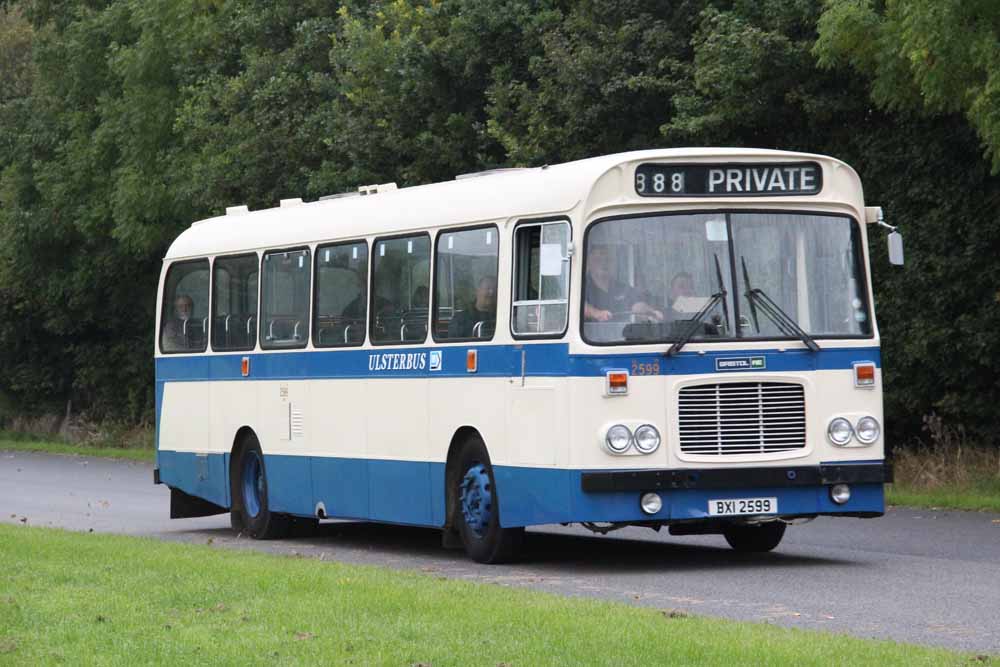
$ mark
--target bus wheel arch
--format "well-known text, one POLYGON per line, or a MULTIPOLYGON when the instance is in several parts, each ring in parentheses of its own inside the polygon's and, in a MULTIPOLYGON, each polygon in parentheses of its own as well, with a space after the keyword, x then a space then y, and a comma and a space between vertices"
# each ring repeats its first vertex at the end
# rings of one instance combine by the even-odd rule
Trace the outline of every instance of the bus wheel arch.
POLYGON ((475 428, 464 426, 454 434, 448 453, 445 477, 446 518, 444 546, 463 546, 470 557, 479 562, 488 563, 506 562, 514 559, 523 542, 524 528, 502 528, 499 524, 500 500, 487 447, 481 435, 475 428))

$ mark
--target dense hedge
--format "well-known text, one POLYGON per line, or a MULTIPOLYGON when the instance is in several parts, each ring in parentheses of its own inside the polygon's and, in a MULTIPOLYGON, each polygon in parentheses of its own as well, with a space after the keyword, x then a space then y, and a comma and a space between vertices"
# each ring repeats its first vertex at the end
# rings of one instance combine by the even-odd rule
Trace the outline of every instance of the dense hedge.
POLYGON ((61 409, 69 399, 96 417, 147 420, 152 410, 153 303, 160 259, 172 239, 191 221, 238 202, 265 208, 285 197, 313 198, 368 182, 424 183, 494 166, 534 165, 635 148, 686 145, 739 145, 818 151, 845 159, 861 172, 870 202, 881 205, 906 234, 908 264, 901 270, 886 266, 882 231, 871 230, 876 294, 884 343, 890 433, 896 442, 919 435, 923 416, 932 412, 992 443, 1000 352, 994 344, 1000 324, 1000 183, 990 172, 997 142, 992 135, 1000 75, 982 51, 997 37, 1000 9, 993 4, 914 0, 880 9, 862 0, 582 0, 456 0, 330 3, 318 0, 270 4, 243 0, 0 0, 0 389, 18 410, 61 409))

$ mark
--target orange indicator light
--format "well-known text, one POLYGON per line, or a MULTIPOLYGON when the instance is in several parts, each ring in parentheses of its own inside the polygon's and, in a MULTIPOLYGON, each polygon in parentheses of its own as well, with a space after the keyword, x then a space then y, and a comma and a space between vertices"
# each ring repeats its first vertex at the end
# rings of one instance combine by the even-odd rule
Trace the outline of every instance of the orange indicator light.
POLYGON ((478 366, 478 353, 476 349, 471 349, 467 351, 466 369, 468 373, 476 373, 478 366))
POLYGON ((875 364, 867 362, 865 363, 858 363, 854 365, 855 377, 855 383, 856 387, 874 387, 875 383, 875 364))
POLYGON ((248 377, 250 368, 250 362, 249 357, 242 357, 241 364, 241 372, 243 377, 248 377))
POLYGON ((622 370, 615 370, 613 371, 608 371, 606 375, 606 394, 610 396, 613 395, 624 395, 628 393, 628 382, 629 372, 622 370))

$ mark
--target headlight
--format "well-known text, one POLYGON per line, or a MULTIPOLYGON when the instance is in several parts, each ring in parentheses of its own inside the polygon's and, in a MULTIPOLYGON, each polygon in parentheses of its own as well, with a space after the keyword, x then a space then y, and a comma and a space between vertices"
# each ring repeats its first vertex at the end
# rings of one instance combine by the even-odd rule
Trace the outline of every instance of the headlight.
POLYGON ((632 442, 632 433, 626 426, 619 424, 609 427, 606 437, 606 443, 609 450, 614 453, 621 454, 628 450, 632 442))
POLYGON ((644 454, 649 454, 657 450, 660 445, 661 439, 658 431, 654 426, 646 424, 638 427, 635 432, 634 437, 635 444, 637 449, 644 454))
POLYGON ((849 442, 854 434, 853 428, 850 422, 846 418, 839 417, 833 419, 828 426, 828 436, 832 443, 839 446, 844 446, 849 442))
POLYGON ((877 420, 871 416, 867 416, 862 418, 858 421, 855 429, 855 433, 859 441, 865 444, 872 444, 877 440, 880 434, 880 426, 877 420))

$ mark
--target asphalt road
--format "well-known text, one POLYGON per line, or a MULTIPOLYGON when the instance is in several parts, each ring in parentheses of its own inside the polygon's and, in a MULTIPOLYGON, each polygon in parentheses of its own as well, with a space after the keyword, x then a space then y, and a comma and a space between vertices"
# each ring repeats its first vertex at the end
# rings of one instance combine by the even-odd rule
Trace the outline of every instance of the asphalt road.
POLYGON ((790 527, 781 546, 769 555, 735 554, 719 536, 677 537, 634 527, 600 537, 576 527, 547 526, 529 531, 524 562, 505 566, 482 566, 466 559, 462 552, 441 549, 439 531, 352 522, 323 523, 318 536, 259 543, 234 535, 225 516, 169 521, 168 489, 153 485, 150 464, 0 451, 0 522, 158 537, 176 541, 297 554, 330 560, 417 570, 460 579, 533 588, 566 595, 601 598, 664 609, 946 647, 990 654, 1000 653, 1000 514, 893 509, 884 517, 871 520, 821 518, 807 525, 790 527))

